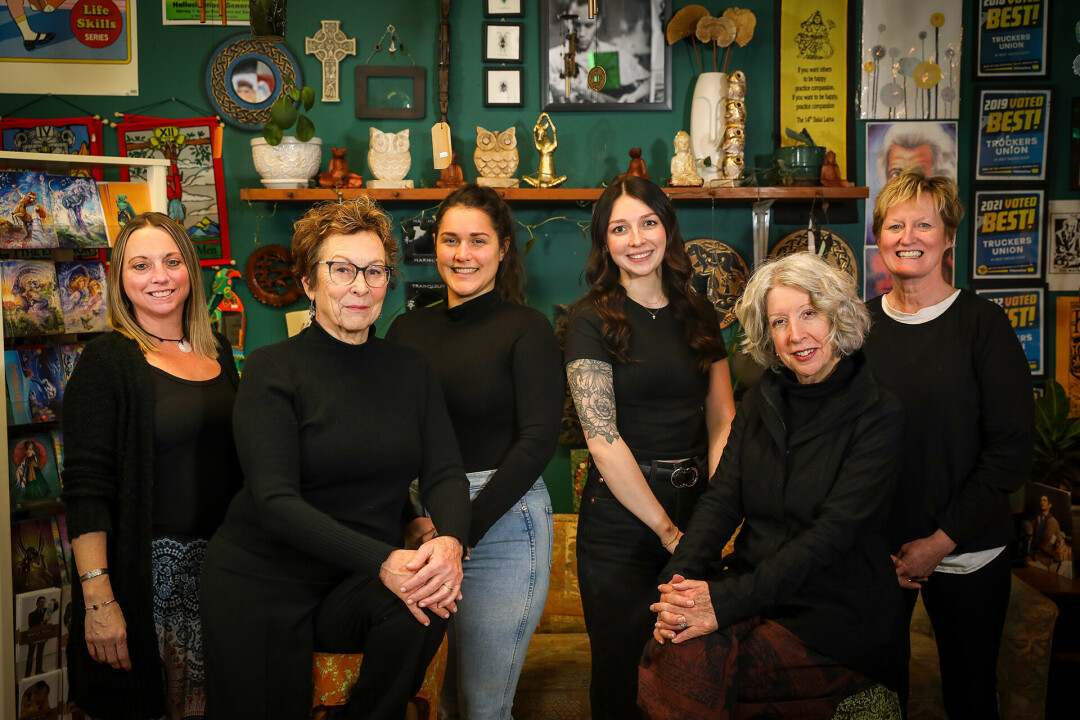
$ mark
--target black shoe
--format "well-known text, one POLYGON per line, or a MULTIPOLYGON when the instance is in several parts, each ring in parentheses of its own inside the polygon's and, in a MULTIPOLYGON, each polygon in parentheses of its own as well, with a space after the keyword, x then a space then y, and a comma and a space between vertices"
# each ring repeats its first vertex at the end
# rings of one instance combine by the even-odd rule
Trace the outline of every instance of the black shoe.
POLYGON ((34 40, 24 40, 24 47, 27 51, 31 51, 37 47, 48 43, 55 38, 55 34, 51 32, 46 33, 37 33, 34 40))

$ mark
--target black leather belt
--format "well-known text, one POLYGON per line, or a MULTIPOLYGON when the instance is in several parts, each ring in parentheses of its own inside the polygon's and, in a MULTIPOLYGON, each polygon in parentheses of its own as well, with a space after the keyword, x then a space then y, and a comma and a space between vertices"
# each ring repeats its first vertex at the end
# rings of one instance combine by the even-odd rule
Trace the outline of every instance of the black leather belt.
POLYGON ((668 482, 676 488, 685 488, 694 486, 703 475, 702 462, 695 458, 691 458, 678 463, 655 461, 638 464, 646 480, 650 482, 668 482))

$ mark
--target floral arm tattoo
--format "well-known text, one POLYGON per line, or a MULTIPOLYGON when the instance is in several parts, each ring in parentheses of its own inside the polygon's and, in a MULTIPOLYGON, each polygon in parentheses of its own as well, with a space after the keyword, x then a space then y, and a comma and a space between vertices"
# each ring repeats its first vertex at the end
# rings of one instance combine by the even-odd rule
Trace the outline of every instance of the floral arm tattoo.
POLYGON ((612 365, 599 360, 581 359, 570 362, 567 366, 568 385, 577 410, 581 425, 587 439, 599 437, 612 444, 620 438, 616 423, 616 406, 613 386, 612 365))

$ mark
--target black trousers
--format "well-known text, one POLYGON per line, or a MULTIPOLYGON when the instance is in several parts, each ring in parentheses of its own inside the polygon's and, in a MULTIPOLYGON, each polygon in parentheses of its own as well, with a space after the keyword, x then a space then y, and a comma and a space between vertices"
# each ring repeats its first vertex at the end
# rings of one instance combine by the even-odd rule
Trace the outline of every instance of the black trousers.
MULTIPOLYGON (((587 631, 590 639, 592 659, 590 701, 593 720, 631 720, 642 717, 637 705, 638 665, 646 644, 651 637, 656 618, 648 606, 659 600, 658 575, 671 557, 655 533, 618 502, 592 466, 583 491, 577 539, 578 574, 587 631)), ((707 480, 703 478, 694 487, 677 489, 667 481, 650 483, 650 488, 675 524, 684 529, 697 498, 707 489, 707 480)))
MULTIPOLYGON (((968 574, 934 573, 921 589, 924 604, 933 628, 938 648, 944 704, 949 720, 995 720, 999 718, 996 691, 996 674, 999 651, 1011 589, 1011 574, 1009 554, 1006 550, 983 568, 968 574)), ((910 619, 920 591, 905 590, 904 594, 910 619)), ((909 679, 905 673, 899 695, 905 711, 910 688, 909 679)))
POLYGON ((427 667, 442 641, 447 623, 428 612, 429 627, 418 623, 402 601, 373 576, 355 574, 343 578, 330 576, 322 563, 268 557, 254 553, 216 535, 207 550, 200 583, 200 595, 207 692, 206 719, 256 718, 308 720, 312 705, 312 652, 364 653, 365 657, 341 717, 399 720, 405 715, 407 703, 421 687, 427 667))

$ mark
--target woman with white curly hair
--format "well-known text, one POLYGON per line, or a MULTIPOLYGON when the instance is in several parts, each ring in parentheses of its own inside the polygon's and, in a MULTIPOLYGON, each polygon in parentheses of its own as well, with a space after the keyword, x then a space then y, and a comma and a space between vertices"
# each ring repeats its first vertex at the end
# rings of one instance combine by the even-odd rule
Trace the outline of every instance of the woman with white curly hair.
POLYGON ((746 335, 742 347, 759 363, 772 369, 744 398, 710 489, 699 501, 681 542, 661 575, 656 628, 640 666, 639 702, 648 718, 745 717, 773 711, 784 717, 830 717, 849 696, 898 711, 896 695, 882 686, 894 687, 904 664, 898 638, 905 632, 901 599, 882 530, 895 481, 900 448, 894 436, 904 414, 899 400, 878 386, 860 350, 871 321, 851 279, 810 253, 798 253, 758 268, 735 308, 746 335), (741 523, 732 554, 722 558, 722 549, 741 523))

